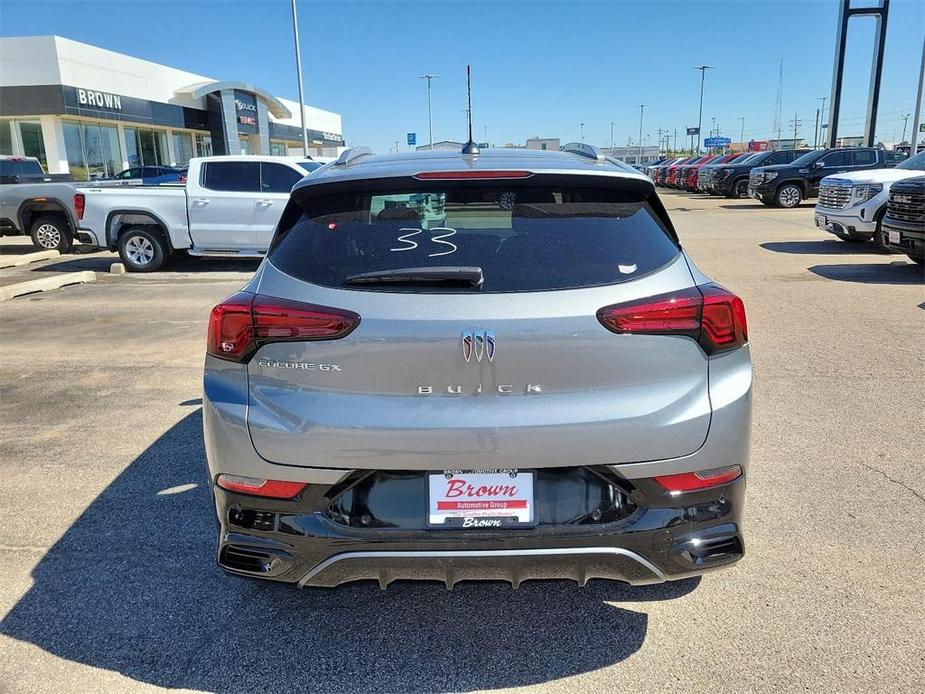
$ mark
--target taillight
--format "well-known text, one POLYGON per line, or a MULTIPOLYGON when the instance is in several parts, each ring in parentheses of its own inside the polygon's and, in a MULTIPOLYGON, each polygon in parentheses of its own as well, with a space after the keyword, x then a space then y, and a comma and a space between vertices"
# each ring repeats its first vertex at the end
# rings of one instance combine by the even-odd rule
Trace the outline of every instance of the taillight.
POLYGON ((246 362, 260 346, 273 342, 327 340, 342 338, 351 332, 360 323, 360 316, 352 312, 277 298, 241 292, 232 296, 213 308, 210 316, 207 346, 207 354, 228 360, 246 362))
POLYGON ((742 346, 748 341, 747 324, 744 305, 740 298, 719 286, 710 284, 636 301, 604 307, 597 312, 598 320, 608 329, 616 333, 660 334, 682 335, 696 339, 707 354, 713 354, 742 346))
POLYGON ((655 477, 656 482, 669 492, 676 493, 701 490, 726 484, 739 478, 742 474, 742 468, 738 465, 732 465, 708 470, 655 477))
POLYGON ((220 474, 216 480, 217 485, 223 489, 242 494, 281 499, 290 499, 296 496, 307 486, 307 482, 299 482, 259 479, 234 475, 220 474))
POLYGON ((73 200, 74 204, 75 211, 78 219, 82 220, 84 214, 85 208, 85 195, 82 193, 76 193, 73 200))

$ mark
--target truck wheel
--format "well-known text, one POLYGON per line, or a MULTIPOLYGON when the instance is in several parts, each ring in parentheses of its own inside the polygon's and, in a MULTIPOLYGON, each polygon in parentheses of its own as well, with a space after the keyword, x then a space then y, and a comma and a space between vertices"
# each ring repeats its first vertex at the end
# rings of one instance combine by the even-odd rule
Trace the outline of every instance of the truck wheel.
POLYGON ((742 179, 735 182, 733 186, 732 193, 727 197, 741 199, 747 197, 748 179, 742 179))
POLYGON ((161 236, 142 227, 132 227, 123 232, 119 237, 118 249, 120 257, 128 272, 152 272, 161 268, 166 260, 166 248, 161 236))
POLYGON ((72 244, 72 238, 68 224, 59 216, 43 216, 35 220, 31 226, 30 233, 33 245, 40 250, 57 250, 63 254, 69 250, 72 244))
POLYGON ((802 200, 802 192, 798 185, 792 184, 785 184, 778 189, 775 196, 775 202, 779 207, 788 208, 794 208, 798 206, 802 200))

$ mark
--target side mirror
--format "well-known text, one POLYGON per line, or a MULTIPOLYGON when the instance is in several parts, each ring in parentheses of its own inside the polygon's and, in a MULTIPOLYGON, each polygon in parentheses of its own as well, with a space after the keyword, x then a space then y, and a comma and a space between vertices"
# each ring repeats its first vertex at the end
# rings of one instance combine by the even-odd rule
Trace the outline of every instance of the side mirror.
POLYGON ((814 163, 814 168, 824 168, 825 164, 823 161, 818 161, 814 163))

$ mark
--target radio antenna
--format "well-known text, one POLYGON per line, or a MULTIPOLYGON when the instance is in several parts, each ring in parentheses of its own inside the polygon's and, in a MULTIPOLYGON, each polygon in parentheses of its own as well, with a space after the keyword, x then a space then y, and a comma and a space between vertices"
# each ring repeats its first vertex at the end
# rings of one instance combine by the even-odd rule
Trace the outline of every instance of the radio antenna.
POLYGON ((472 130, 471 90, 471 66, 467 64, 467 105, 468 127, 468 139, 462 150, 462 154, 467 155, 478 155, 480 151, 473 139, 472 130))

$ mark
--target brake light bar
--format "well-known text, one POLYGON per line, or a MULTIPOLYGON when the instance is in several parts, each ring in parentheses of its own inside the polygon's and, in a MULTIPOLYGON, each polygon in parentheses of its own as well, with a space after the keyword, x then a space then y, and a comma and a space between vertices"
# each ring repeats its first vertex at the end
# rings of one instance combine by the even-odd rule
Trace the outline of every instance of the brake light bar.
POLYGON ((297 482, 261 479, 225 474, 220 474, 216 479, 216 484, 225 490, 248 495, 280 499, 291 499, 301 492, 309 483, 304 482, 297 482))
POLYGON ((361 320, 359 315, 349 311, 243 292, 239 292, 214 307, 210 315, 207 345, 207 354, 231 361, 246 362, 264 344, 287 341, 307 341, 340 339, 354 330, 361 320))
POLYGON ((533 172, 518 170, 465 170, 463 171, 430 171, 417 173, 413 177, 419 180, 456 180, 463 179, 476 180, 521 179, 528 178, 534 176, 533 172))
POLYGON ((610 331, 620 334, 659 334, 687 336, 696 340, 707 354, 715 354, 742 346, 748 342, 746 313, 742 299, 718 285, 708 284, 631 302, 604 307, 597 312, 598 320, 610 331))
POLYGON ((685 492, 702 490, 726 484, 739 478, 743 473, 741 466, 737 465, 729 466, 700 471, 653 477, 664 489, 674 494, 685 492))

